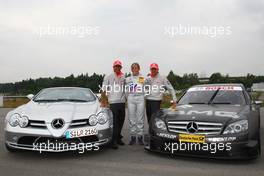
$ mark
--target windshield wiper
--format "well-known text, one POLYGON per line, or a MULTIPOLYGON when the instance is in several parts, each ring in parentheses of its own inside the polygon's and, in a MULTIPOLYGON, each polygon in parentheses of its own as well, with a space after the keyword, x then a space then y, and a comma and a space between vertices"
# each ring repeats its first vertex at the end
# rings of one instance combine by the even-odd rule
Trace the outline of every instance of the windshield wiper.
POLYGON ((61 102, 59 101, 64 101, 77 102, 87 102, 89 101, 78 99, 56 99, 56 101, 61 102))
POLYGON ((220 89, 219 87, 214 93, 208 102, 208 104, 211 104, 218 93, 220 89))
POLYGON ((233 104, 230 102, 213 102, 210 104, 233 104))
POLYGON ((39 100, 33 100, 36 102, 53 102, 57 100, 47 99, 41 99, 39 100))
POLYGON ((36 102, 61 102, 65 101, 74 102, 87 102, 89 101, 78 99, 42 99, 40 100, 33 100, 36 102))
POLYGON ((187 104, 206 104, 208 103, 202 102, 190 102, 187 104))

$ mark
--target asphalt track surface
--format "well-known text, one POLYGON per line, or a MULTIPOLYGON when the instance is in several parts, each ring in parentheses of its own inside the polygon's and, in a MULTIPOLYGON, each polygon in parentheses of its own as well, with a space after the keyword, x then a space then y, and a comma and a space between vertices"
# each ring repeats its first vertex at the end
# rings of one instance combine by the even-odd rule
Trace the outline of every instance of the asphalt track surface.
MULTIPOLYGON (((128 146, 130 145, 121 146, 118 150, 104 149, 97 152, 88 152, 84 154, 77 154, 73 152, 59 153, 48 153, 28 152, 10 153, 5 149, 4 142, 4 118, 9 109, 0 108, 0 136, 0 176, 47 176, 51 175, 66 176, 75 176, 82 175, 91 176, 95 175, 106 176, 130 176, 135 175, 140 176, 165 176, 169 175, 178 176, 198 176, 217 175, 221 176, 225 175, 240 176, 248 175, 249 176, 257 176, 264 175, 264 159, 263 155, 259 158, 255 160, 239 161, 232 161, 209 159, 205 159, 186 157, 173 156, 149 152, 145 151, 142 146, 128 146)), ((128 122, 126 121, 123 129, 124 141, 128 144, 128 122)), ((263 140, 264 112, 262 108, 261 117, 262 148, 264 148, 263 140)))

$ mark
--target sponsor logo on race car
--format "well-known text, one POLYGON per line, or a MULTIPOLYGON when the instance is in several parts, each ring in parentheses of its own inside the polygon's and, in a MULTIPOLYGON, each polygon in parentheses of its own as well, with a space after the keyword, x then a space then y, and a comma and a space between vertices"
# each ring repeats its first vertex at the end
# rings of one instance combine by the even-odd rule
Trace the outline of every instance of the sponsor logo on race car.
POLYGON ((232 91, 241 91, 243 90, 242 87, 236 86, 203 86, 199 87, 193 87, 187 90, 189 91, 186 92, 201 91, 215 91, 219 89, 219 90, 232 91))
POLYGON ((202 115, 211 116, 226 117, 230 117, 236 119, 240 117, 237 112, 233 112, 221 111, 215 111, 211 110, 205 111, 191 110, 187 111, 179 110, 178 111, 174 111, 168 112, 168 114, 172 114, 187 115, 202 115))

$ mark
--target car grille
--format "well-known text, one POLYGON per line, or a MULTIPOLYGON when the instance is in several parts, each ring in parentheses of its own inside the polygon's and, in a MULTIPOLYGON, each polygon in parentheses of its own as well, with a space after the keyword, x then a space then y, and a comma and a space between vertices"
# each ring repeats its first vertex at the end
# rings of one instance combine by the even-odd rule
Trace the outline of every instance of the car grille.
POLYGON ((80 127, 89 125, 88 119, 81 119, 79 120, 73 120, 70 125, 70 127, 80 127))
MULTIPOLYGON (((43 129, 47 128, 45 121, 35 120, 29 120, 28 128, 29 127, 37 128, 41 128, 43 129)), ((74 128, 75 127, 83 127, 89 125, 89 123, 87 119, 82 119, 78 120, 73 120, 70 125, 70 127, 74 128)))
POLYGON ((40 137, 36 136, 22 136, 24 137, 20 137, 17 143, 20 144, 27 145, 31 145, 40 137))
POLYGON ((46 128, 46 126, 45 121, 33 120, 29 120, 29 124, 28 125, 29 127, 38 128, 46 128))
POLYGON ((51 143, 60 143, 69 144, 76 143, 74 144, 83 143, 90 143, 99 141, 98 137, 95 135, 91 136, 86 136, 78 138, 69 139, 63 138, 65 137, 57 138, 48 137, 30 136, 24 136, 20 138, 19 139, 17 143, 21 145, 33 145, 33 143, 47 143, 49 141, 51 143))
POLYGON ((187 121, 168 121, 167 123, 169 132, 182 133, 190 134, 187 129, 187 125, 191 122, 192 122, 196 123, 198 128, 196 132, 194 132, 194 134, 209 135, 217 135, 221 133, 223 125, 222 123, 205 122, 187 121))
POLYGON ((67 139, 62 137, 60 138, 44 137, 40 137, 34 142, 38 143, 42 144, 41 143, 45 144, 46 142, 46 144, 50 143, 57 144, 66 144, 70 145, 74 143, 74 144, 78 144, 82 142, 80 139, 81 138, 77 138, 67 139))

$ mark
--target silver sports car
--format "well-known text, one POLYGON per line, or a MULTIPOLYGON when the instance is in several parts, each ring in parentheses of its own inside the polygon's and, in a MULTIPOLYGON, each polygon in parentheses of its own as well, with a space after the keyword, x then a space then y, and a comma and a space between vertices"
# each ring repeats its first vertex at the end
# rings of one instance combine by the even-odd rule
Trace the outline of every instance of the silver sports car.
POLYGON ((112 114, 109 109, 100 107, 99 101, 97 97, 90 89, 73 87, 60 87, 58 88, 49 88, 41 90, 37 95, 27 95, 31 100, 30 102, 15 109, 9 112, 5 119, 5 143, 8 151, 13 152, 21 149, 24 150, 29 150, 57 152, 76 150, 84 151, 85 150, 98 150, 100 146, 108 144, 112 138, 112 114))

